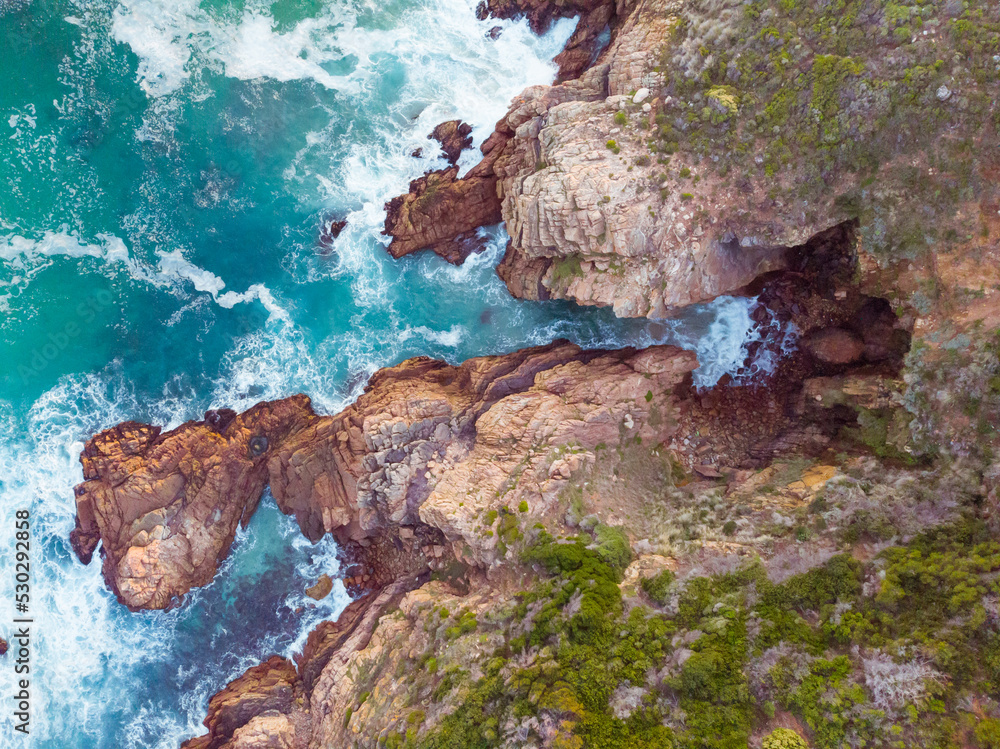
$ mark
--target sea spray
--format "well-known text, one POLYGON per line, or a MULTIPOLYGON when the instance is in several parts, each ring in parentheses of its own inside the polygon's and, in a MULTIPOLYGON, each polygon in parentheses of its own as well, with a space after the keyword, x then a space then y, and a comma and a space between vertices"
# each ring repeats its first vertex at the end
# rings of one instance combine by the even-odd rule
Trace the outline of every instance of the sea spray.
POLYGON ((726 374, 734 384, 746 384, 756 381, 761 381, 774 372, 781 358, 795 349, 797 338, 797 331, 792 323, 782 324, 769 310, 764 310, 765 322, 758 322, 752 313, 761 305, 756 297, 749 298, 722 296, 710 303, 686 310, 683 316, 668 323, 669 334, 660 340, 695 351, 699 361, 699 367, 694 373, 694 385, 700 389, 712 387, 726 374))

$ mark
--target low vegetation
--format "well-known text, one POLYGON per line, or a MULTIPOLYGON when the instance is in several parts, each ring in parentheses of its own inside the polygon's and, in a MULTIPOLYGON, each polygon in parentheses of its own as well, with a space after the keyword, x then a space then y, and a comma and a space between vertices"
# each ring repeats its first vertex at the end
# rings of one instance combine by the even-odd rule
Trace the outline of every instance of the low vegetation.
POLYGON ((751 559, 731 571, 714 574, 659 572, 643 579, 634 597, 620 585, 633 554, 621 529, 601 524, 574 537, 557 538, 537 528, 521 559, 540 574, 536 584, 517 595, 509 609, 484 624, 467 612, 447 616, 447 638, 476 637, 497 645, 482 655, 480 677, 450 673, 434 693, 455 708, 431 722, 432 707, 421 705, 420 717, 383 736, 380 746, 431 749, 469 749, 508 746, 745 749, 748 745, 777 749, 864 747, 997 747, 997 698, 1000 694, 1000 545, 973 511, 955 522, 934 528, 861 562, 846 549, 805 571, 774 583, 761 559, 751 559), (782 716, 792 716, 799 731, 775 724, 782 716))

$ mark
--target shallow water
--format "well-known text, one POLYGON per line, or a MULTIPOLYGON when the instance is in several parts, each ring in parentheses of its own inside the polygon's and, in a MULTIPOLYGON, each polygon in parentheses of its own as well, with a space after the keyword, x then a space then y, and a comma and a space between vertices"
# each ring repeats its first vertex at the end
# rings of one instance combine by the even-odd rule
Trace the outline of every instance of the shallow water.
MULTIPOLYGON (((272 653, 292 655, 318 620, 335 615, 348 601, 341 585, 317 608, 302 593, 323 572, 336 573, 335 545, 328 539, 314 546, 266 499, 217 579, 170 613, 132 614, 117 604, 103 585, 97 561, 86 568, 73 559, 68 543, 82 442, 94 432, 128 418, 174 426, 213 407, 245 408, 258 401, 306 391, 320 411, 334 412, 352 399, 373 370, 421 353, 453 361, 566 337, 587 346, 649 345, 657 336, 698 350, 703 384, 737 368, 754 333, 746 300, 722 299, 666 326, 614 319, 610 311, 513 301, 493 271, 506 241, 501 227, 488 230, 489 249, 457 269, 430 255, 394 261, 384 252, 383 204, 423 171, 444 165, 427 134, 439 121, 459 117, 473 125, 477 146, 523 87, 553 80, 552 59, 572 31, 573 21, 562 21, 540 39, 522 23, 475 20, 475 0, 338 1, 106 0, 0 0, 0 178, 0 570, 11 570, 14 511, 32 509, 35 628, 31 741, 18 744, 52 748, 171 747, 199 730, 209 695, 250 664, 272 653), (330 248, 318 245, 321 226, 331 217, 346 218, 348 227, 330 248), (497 24, 504 30, 495 42, 486 32, 497 24)), ((13 579, 0 580, 0 630, 10 618, 13 579)), ((0 668, 1 694, 13 692, 11 668, 0 668)))

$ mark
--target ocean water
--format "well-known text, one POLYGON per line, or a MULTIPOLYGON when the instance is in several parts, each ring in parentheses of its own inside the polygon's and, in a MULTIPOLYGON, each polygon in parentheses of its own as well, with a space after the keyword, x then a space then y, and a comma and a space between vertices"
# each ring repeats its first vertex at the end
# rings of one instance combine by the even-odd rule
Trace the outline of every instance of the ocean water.
POLYGON ((200 731, 209 696, 245 668, 272 653, 292 655, 318 620, 336 615, 348 600, 341 585, 318 606, 303 595, 321 572, 337 572, 336 547, 330 539, 311 546, 267 498, 214 582, 170 612, 132 614, 117 604, 103 585, 97 560, 86 568, 73 558, 69 544, 81 445, 93 433, 128 418, 175 426, 213 406, 243 409, 258 401, 306 391, 320 411, 334 412, 355 397, 373 370, 421 353, 454 361, 566 337, 588 346, 647 345, 656 341, 680 342, 699 352, 701 385, 738 370, 757 331, 748 313, 752 300, 724 298, 668 323, 618 320, 607 310, 513 301, 493 271, 506 243, 501 226, 486 230, 490 248, 457 269, 430 255, 392 261, 380 236, 386 200, 404 191, 409 180, 444 163, 427 134, 439 121, 459 117, 472 124, 478 146, 520 89, 554 79, 552 60, 573 30, 573 20, 559 21, 545 37, 533 36, 523 22, 476 21, 474 0, 276 0, 0 0, 0 490, 0 635, 9 634, 13 612, 14 513, 25 508, 32 512, 32 715, 30 740, 11 732, 12 659, 0 660, 0 745, 73 749, 175 746, 200 731), (332 244, 319 241, 323 225, 344 218, 349 226, 332 244), (496 24, 504 30, 495 41, 487 33, 496 24))

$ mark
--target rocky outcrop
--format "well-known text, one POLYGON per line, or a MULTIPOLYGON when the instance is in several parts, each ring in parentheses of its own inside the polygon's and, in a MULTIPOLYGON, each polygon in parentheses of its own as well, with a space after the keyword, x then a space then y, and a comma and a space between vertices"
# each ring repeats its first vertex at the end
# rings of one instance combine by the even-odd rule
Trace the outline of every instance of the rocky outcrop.
MULTIPOLYGON (((790 267, 794 249, 847 219, 858 219, 861 245, 871 269, 880 268, 879 285, 893 280, 901 265, 924 282, 953 268, 926 259, 945 250, 955 258, 994 250, 992 206, 998 203, 989 157, 997 144, 989 102, 997 99, 996 77, 948 61, 961 60, 954 35, 933 30, 902 40, 903 29, 881 29, 877 19, 853 19, 852 31, 837 44, 811 30, 838 24, 837 14, 824 6, 769 6, 765 13, 743 13, 741 3, 679 2, 675 0, 626 0, 615 5, 609 46, 574 80, 523 91, 495 131, 503 152, 484 161, 481 168, 492 171, 511 243, 498 271, 513 295, 529 299, 559 298, 613 308, 618 316, 666 317, 678 308, 738 292, 765 273, 790 267), (939 82, 914 84, 912 72, 933 65, 939 82), (965 252, 936 243, 932 235, 971 245, 965 252), (976 145, 971 157, 945 131, 976 145), (947 98, 934 95, 946 79, 947 98), (966 95, 955 98, 956 80, 966 95), (789 64, 773 62, 778 51, 789 64)), ((499 16, 525 15, 536 29, 560 15, 609 13, 605 5, 491 2, 488 9, 499 16)), ((452 189, 441 214, 465 215, 463 190, 452 189)), ((932 30, 951 23, 945 16, 933 19, 932 30)))
POLYGON ((81 457, 85 482, 76 487, 77 526, 70 536, 75 553, 86 564, 100 541, 105 579, 121 601, 131 608, 163 609, 184 593, 211 580, 234 539, 237 527, 248 522, 268 481, 268 463, 275 449, 289 434, 315 418, 306 397, 298 396, 274 403, 261 404, 239 415, 228 409, 207 412, 202 422, 189 422, 166 434, 158 427, 127 421, 88 440, 81 457))
MULTIPOLYGON (((763 238, 756 229, 727 217, 725 226, 693 210, 686 193, 676 192, 665 200, 649 180, 651 158, 645 141, 624 136, 622 122, 648 128, 663 106, 660 98, 650 98, 650 87, 660 87, 658 40, 666 39, 677 20, 675 5, 664 2, 623 4, 611 45, 579 79, 558 85, 531 87, 515 99, 507 116, 498 123, 489 155, 464 181, 442 172, 412 182, 409 194, 390 202, 386 233, 402 238, 394 256, 426 247, 438 252, 445 246, 449 258, 462 258, 452 247, 466 240, 474 216, 482 212, 482 194, 474 190, 493 176, 511 242, 498 272, 515 296, 528 299, 568 298, 580 303, 613 306, 619 316, 663 316, 675 309, 739 290, 764 273, 789 267, 789 247, 801 244, 829 226, 813 226, 763 238), (434 197, 433 212, 406 208, 421 205, 429 191, 434 197), (440 218, 452 215, 466 218, 454 228, 440 218), (433 227, 434 234, 416 227, 433 227)), ((548 17, 532 8, 527 9, 529 19, 548 17)))
POLYGON ((294 664, 286 659, 273 656, 259 665, 252 667, 211 698, 204 725, 210 730, 208 736, 190 740, 183 745, 184 749, 248 749, 252 747, 291 747, 294 736, 294 727, 286 716, 292 710, 298 677, 294 664))
MULTIPOLYGON (((508 117, 497 124, 494 134, 482 145, 483 160, 461 179, 455 163, 460 152, 469 145, 467 126, 455 120, 437 126, 430 137, 439 141, 453 167, 431 172, 411 182, 408 193, 387 202, 384 234, 393 237, 387 249, 397 259, 421 250, 431 250, 452 264, 461 264, 471 253, 482 250, 485 244, 478 232, 479 228, 499 223, 503 218, 498 180, 500 172, 493 168, 497 160, 512 156, 507 144, 516 133, 516 121, 508 117)), ((601 0, 585 0, 581 3, 554 4, 546 2, 496 2, 480 5, 479 14, 482 19, 489 15, 504 18, 526 16, 536 34, 545 31, 556 18, 582 14, 575 32, 556 61, 560 66, 560 80, 569 80, 580 76, 594 60, 602 34, 613 25, 617 5, 601 0)), ((553 93, 557 99, 589 95, 579 91, 574 83, 553 93)))
POLYGON ((471 136, 472 130, 471 126, 459 120, 450 120, 442 123, 435 127, 429 138, 439 142, 446 158, 453 167, 464 149, 471 147, 473 141, 471 136))
POLYGON ((478 231, 481 227, 499 223, 501 219, 500 201, 497 191, 497 180, 492 164, 500 156, 509 137, 509 133, 496 132, 482 146, 483 160, 464 177, 458 178, 459 167, 453 166, 445 170, 433 171, 411 182, 408 194, 392 199, 387 205, 384 234, 393 237, 387 249, 396 259, 420 250, 429 249, 453 264, 461 264, 470 253, 483 250, 485 243, 478 231))
POLYGON ((156 427, 129 422, 99 434, 88 442, 81 458, 85 480, 77 489, 77 526, 71 537, 76 554, 86 563, 101 541, 104 578, 123 603, 134 609, 166 608, 191 588, 209 582, 228 551, 239 523, 247 523, 268 483, 281 511, 295 516, 304 534, 313 541, 331 532, 343 543, 371 544, 388 533, 408 548, 405 559, 427 558, 439 566, 447 558, 487 567, 505 553, 491 527, 501 509, 525 501, 534 514, 545 512, 582 458, 562 455, 568 444, 581 453, 632 438, 664 440, 672 434, 673 390, 696 365, 695 355, 666 345, 643 350, 587 351, 565 341, 504 355, 471 359, 458 366, 420 357, 376 373, 357 402, 336 416, 316 416, 304 395, 258 405, 243 414, 219 410, 164 434, 156 427))
POLYGON ((384 233, 392 237, 387 251, 397 259, 420 250, 431 250, 452 264, 460 264, 472 253, 483 249, 485 244, 478 231, 480 227, 499 223, 501 219, 500 204, 496 192, 496 179, 487 167, 481 165, 459 180, 457 166, 429 173, 411 182, 409 194, 395 198, 386 205, 387 212, 384 233))
POLYGON ((340 684, 347 698, 356 681, 343 671, 357 654, 368 649, 380 617, 395 608, 406 592, 422 582, 416 578, 405 578, 353 602, 343 611, 336 622, 325 622, 311 632, 303 652, 297 656, 295 664, 277 655, 249 669, 210 699, 204 724, 209 733, 182 743, 181 749, 288 749, 305 746, 336 746, 310 738, 329 731, 327 724, 342 725, 351 705, 338 703, 330 694, 332 686, 340 684))

